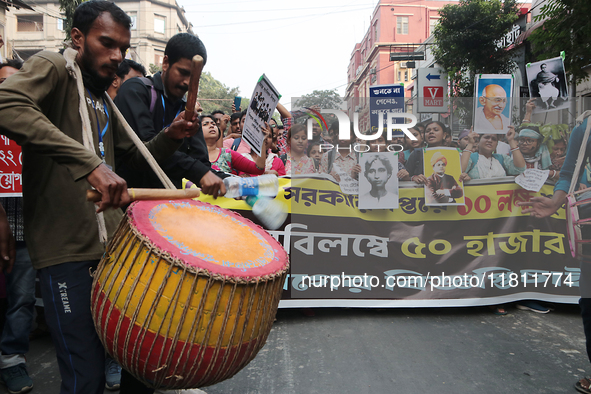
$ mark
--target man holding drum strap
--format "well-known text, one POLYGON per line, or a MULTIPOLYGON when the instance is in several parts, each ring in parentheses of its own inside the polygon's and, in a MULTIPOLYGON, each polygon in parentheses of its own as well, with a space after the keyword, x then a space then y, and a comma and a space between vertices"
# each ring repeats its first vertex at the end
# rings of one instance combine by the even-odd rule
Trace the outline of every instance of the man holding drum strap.
MULTIPOLYGON (((120 208, 130 202, 126 182, 112 171, 118 164, 124 164, 141 170, 147 168, 147 163, 125 130, 123 121, 116 116, 105 92, 130 45, 130 17, 110 1, 92 0, 81 4, 75 11, 71 33, 72 47, 62 53, 42 52, 30 58, 21 70, 0 86, 0 132, 20 144, 23 151, 23 185, 25 236, 33 264, 39 271, 47 322, 50 327, 62 379, 61 393, 102 394, 104 389, 104 351, 94 328, 90 310, 91 277, 88 270, 95 268, 105 249, 99 240, 99 232, 113 233, 122 215, 120 208), (92 186, 102 194, 99 210, 104 216, 99 231, 95 206, 85 200, 86 190, 92 186)), ((146 145, 157 161, 162 161, 172 155, 180 145, 181 139, 196 133, 197 123, 184 121, 183 113, 146 145)))

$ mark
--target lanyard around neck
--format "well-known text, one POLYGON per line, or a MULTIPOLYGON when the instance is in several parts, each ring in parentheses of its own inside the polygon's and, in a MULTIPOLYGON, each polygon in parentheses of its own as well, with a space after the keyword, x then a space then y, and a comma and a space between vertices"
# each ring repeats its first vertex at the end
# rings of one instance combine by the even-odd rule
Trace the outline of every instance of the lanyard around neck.
MULTIPOLYGON (((161 97, 163 108, 163 121, 162 119, 163 128, 169 127, 172 122, 172 120, 170 123, 166 124, 165 117, 166 119, 166 108, 165 104, 164 95, 161 96, 161 97)), ((182 105, 181 106, 177 112, 177 113, 173 119, 175 118, 181 113, 182 105)))
POLYGON ((103 106, 105 113, 107 117, 107 121, 103 129, 101 131, 100 124, 98 114, 94 100, 88 88, 87 91, 91 100, 92 104, 94 110, 97 123, 97 130, 99 134, 99 148, 102 160, 103 159, 104 161, 105 153, 103 139, 104 135, 105 135, 108 128, 110 119, 107 107, 104 98, 102 98, 103 102, 103 106))

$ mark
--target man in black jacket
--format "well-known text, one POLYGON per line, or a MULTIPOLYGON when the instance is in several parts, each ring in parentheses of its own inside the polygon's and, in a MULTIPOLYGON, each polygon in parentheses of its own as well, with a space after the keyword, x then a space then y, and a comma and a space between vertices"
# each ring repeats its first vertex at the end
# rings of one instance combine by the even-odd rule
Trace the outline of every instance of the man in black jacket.
MULTIPOLYGON (((183 111, 186 103, 183 98, 188 89, 191 72, 191 60, 197 53, 206 61, 206 49, 199 38, 189 33, 179 33, 170 39, 165 49, 162 70, 150 79, 142 78, 133 78, 126 81, 119 90, 115 103, 129 124, 143 141, 149 141, 161 130, 167 128, 179 113, 183 111)), ((182 178, 186 178, 201 187, 203 192, 215 196, 226 193, 222 178, 211 170, 207 149, 202 132, 198 131, 192 138, 185 138, 180 149, 161 166, 177 187, 181 187, 182 178)), ((161 183, 152 171, 140 175, 131 169, 120 166, 118 172, 128 183, 131 187, 162 187, 161 183)))

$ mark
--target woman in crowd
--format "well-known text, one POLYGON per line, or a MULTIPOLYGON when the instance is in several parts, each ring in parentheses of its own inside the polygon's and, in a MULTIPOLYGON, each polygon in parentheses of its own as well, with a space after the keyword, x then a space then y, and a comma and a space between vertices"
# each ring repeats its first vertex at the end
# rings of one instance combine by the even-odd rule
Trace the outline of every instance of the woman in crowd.
MULTIPOLYGON (((544 170, 550 169, 552 162, 551 156, 547 146, 541 142, 544 138, 537 127, 533 126, 528 126, 521 129, 519 133, 519 137, 518 141, 520 150, 526 162, 526 167, 529 168, 544 170)), ((559 179, 559 171, 555 170, 550 170, 549 179, 559 179)))
MULTIPOLYGON (((442 123, 438 121, 432 121, 425 124, 424 140, 429 148, 446 146, 446 140, 450 133, 446 126, 442 123)), ((419 184, 426 184, 427 179, 424 175, 423 153, 423 149, 415 149, 409 157, 406 163, 406 168, 410 175, 412 180, 419 184)))
POLYGON ((287 138, 288 150, 286 154, 285 170, 288 175, 309 174, 315 173, 314 160, 307 156, 307 133, 306 126, 301 124, 296 124, 290 128, 287 134, 287 138))
POLYGON ((466 147, 462 152, 461 157, 461 163, 463 175, 462 180, 502 177, 509 175, 517 176, 526 169, 526 164, 524 159, 515 140, 515 132, 513 127, 509 125, 509 130, 507 133, 507 139, 511 148, 512 156, 498 154, 494 153, 497 147, 499 135, 495 134, 488 134, 480 135, 475 132, 469 132, 468 137, 469 141, 466 147), (480 137, 480 141, 477 145, 477 152, 473 152, 476 137, 480 137))
MULTIPOLYGON (((354 137, 353 126, 351 125, 348 140, 336 139, 335 148, 323 155, 322 159, 321 172, 329 174, 335 178, 340 183, 340 178, 339 173, 351 175, 351 169, 358 163, 357 154, 354 149, 354 145, 356 142, 356 138, 354 137), (337 145, 339 149, 336 149, 337 145)), ((339 133, 339 121, 336 120, 330 125, 329 129, 338 139, 339 133)))
POLYGON ((239 153, 228 148, 218 148, 217 142, 221 136, 219 130, 213 117, 209 115, 204 115, 200 117, 201 124, 201 128, 208 150, 210 161, 213 169, 224 172, 237 174, 239 172, 244 172, 253 175, 260 175, 264 173, 267 147, 267 138, 264 142, 262 156, 257 158, 256 162, 246 158, 239 153))
MULTIPOLYGON (((522 156, 515 140, 515 132, 513 127, 509 125, 509 130, 507 134, 507 139, 511 148, 512 156, 499 154, 494 153, 497 148, 499 135, 495 134, 488 134, 480 135, 473 131, 467 134, 468 142, 461 154, 461 160, 462 174, 460 179, 464 181, 472 179, 483 179, 499 177, 503 177, 509 175, 517 175, 525 170, 525 161, 522 156), (480 138, 478 143, 476 143, 476 138, 480 138), (473 149, 477 149, 476 153, 473 149)), ((502 305, 494 305, 489 307, 498 315, 506 315, 508 310, 502 305)))
POLYGON ((310 142, 308 146, 307 153, 309 157, 313 159, 316 172, 319 172, 321 163, 321 161, 323 154, 320 147, 320 142, 310 142))
MULTIPOLYGON (((285 167, 283 162, 276 153, 273 152, 273 146, 276 146, 277 139, 275 134, 273 134, 273 130, 270 126, 267 130, 267 134, 265 139, 266 145, 269 148, 266 155, 265 165, 265 169, 264 174, 273 174, 277 176, 281 176, 286 175, 285 167)), ((244 157, 251 161, 255 162, 259 159, 259 155, 257 154, 251 149, 251 152, 243 154, 244 157)), ((238 174, 241 176, 253 176, 247 172, 242 172, 242 171, 238 174)))
POLYGON ((548 169, 553 170, 560 171, 565 160, 566 154, 567 143, 565 139, 562 138, 557 140, 553 140, 550 148, 551 152, 550 156, 551 158, 552 164, 548 169))
POLYGON ((406 164, 414 150, 418 149, 422 149, 423 145, 423 133, 421 132, 419 127, 415 126, 415 127, 408 129, 411 133, 417 140, 412 140, 405 134, 404 138, 405 142, 406 150, 400 153, 400 157, 403 164, 406 164))

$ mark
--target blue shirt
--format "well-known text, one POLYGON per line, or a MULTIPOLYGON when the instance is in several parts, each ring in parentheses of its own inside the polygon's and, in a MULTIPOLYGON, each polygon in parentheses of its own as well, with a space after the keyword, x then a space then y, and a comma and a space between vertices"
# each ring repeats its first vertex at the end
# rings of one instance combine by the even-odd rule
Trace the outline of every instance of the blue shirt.
MULTIPOLYGON (((587 125, 589 117, 587 117, 582 124, 579 125, 574 128, 570 136, 565 159, 562 167, 560 171, 560 177, 554 188, 555 192, 559 190, 568 193, 576 164, 576 160, 580 149, 587 125)), ((590 156, 591 148, 591 138, 588 138, 585 154, 585 159, 590 156)), ((579 176, 583 173, 584 167, 581 163, 581 168, 579 172, 579 176)))

